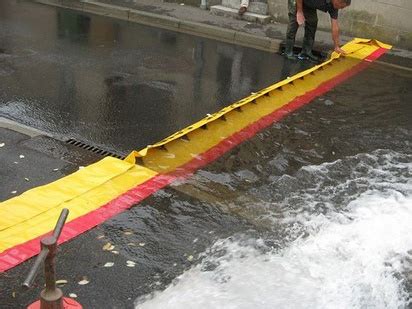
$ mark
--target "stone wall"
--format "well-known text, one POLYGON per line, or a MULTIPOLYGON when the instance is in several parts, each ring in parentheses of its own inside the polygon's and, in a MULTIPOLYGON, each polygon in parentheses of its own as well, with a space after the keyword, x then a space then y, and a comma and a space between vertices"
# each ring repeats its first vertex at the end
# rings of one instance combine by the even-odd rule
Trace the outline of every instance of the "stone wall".
MULTIPOLYGON (((340 11, 340 15, 339 19, 342 33, 352 36, 368 38, 374 38, 394 45, 401 48, 412 49, 412 0, 352 0, 351 6, 340 11)), ((268 0, 269 10, 269 14, 272 15, 275 21, 283 22, 287 22, 287 0, 268 0)), ((330 22, 328 14, 324 14, 323 12, 319 12, 319 27, 323 29, 330 29, 330 22)))

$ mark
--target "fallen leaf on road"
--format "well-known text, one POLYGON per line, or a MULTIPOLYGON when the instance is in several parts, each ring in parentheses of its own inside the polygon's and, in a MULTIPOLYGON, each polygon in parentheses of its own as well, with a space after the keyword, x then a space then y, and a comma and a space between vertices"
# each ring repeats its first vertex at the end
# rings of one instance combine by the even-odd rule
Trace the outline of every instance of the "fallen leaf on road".
POLYGON ((5 143, 0 143, 0 148, 5 146, 5 143))
POLYGON ((90 281, 86 278, 88 277, 84 277, 83 280, 79 281, 78 284, 81 285, 87 285, 90 281))
POLYGON ((65 280, 61 279, 63 280, 58 280, 55 282, 57 286, 58 285, 64 285, 68 283, 68 282, 69 281, 65 280))
POLYGON ((12 194, 16 194, 18 192, 16 191, 11 191, 12 194))
POLYGON ((77 294, 73 293, 70 293, 69 296, 71 298, 77 298, 77 294))
POLYGON ((123 233, 126 235, 132 235, 133 233, 129 231, 123 233))
POLYGON ((25 181, 29 181, 29 178, 25 178, 24 177, 25 181))
POLYGON ((139 246, 143 247, 144 245, 145 247, 145 243, 141 242, 140 244, 139 242, 139 246))
POLYGON ((129 267, 135 267, 136 263, 133 261, 128 260, 126 263, 127 263, 126 266, 129 267))
POLYGON ((23 155, 19 155, 19 159, 20 158, 22 159, 26 157, 23 155))
POLYGON ((115 248, 114 244, 113 246, 110 242, 108 243, 105 245, 104 245, 102 249, 105 251, 110 251, 114 249, 115 248))
POLYGON ((106 263, 105 263, 103 267, 110 267, 114 266, 114 263, 112 262, 108 262, 106 263))
POLYGON ((187 260, 191 262, 192 260, 193 262, 194 257, 191 255, 189 255, 187 259, 187 260))
POLYGON ((114 254, 119 254, 119 252, 114 250, 110 252, 114 254))

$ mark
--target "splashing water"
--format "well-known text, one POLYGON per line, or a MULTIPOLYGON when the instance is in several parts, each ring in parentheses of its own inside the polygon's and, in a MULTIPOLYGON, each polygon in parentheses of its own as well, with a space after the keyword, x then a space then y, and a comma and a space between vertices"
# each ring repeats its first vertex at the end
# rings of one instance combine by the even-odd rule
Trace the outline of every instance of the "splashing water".
MULTIPOLYGON (((407 283, 412 280, 412 186, 411 177, 412 171, 411 156, 388 151, 377 151, 370 155, 359 155, 332 163, 303 168, 301 172, 312 174, 317 180, 317 193, 310 189, 299 189, 303 197, 311 194, 308 205, 313 205, 320 200, 330 200, 327 212, 314 212, 307 214, 308 203, 305 207, 306 216, 289 217, 280 220, 274 215, 272 222, 274 227, 282 221, 296 221, 303 226, 298 237, 294 237, 282 247, 274 249, 267 246, 264 237, 257 238, 246 235, 239 235, 218 241, 204 253, 202 262, 181 275, 166 290, 136 299, 136 308, 406 308, 412 304, 410 287, 407 283), (345 196, 339 204, 327 196, 326 183, 331 183, 331 178, 343 165, 351 170, 341 184, 354 182, 363 186, 350 194, 337 186, 334 194, 345 196)), ((286 212, 285 199, 281 208, 286 212)))

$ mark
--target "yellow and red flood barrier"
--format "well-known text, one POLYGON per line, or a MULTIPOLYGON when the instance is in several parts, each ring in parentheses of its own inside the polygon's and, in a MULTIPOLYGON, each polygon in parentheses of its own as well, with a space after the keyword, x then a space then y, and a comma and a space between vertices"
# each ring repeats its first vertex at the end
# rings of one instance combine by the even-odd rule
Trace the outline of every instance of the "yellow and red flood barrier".
POLYGON ((391 47, 375 40, 355 39, 343 47, 347 55, 332 54, 331 59, 321 64, 251 95, 211 115, 157 143, 138 151, 134 151, 124 160, 107 157, 70 175, 49 184, 29 190, 19 196, 0 203, 0 271, 5 271, 39 253, 39 240, 53 230, 55 220, 63 208, 68 208, 70 213, 58 243, 65 242, 90 229, 138 203, 153 193, 178 179, 190 176, 193 172, 211 162, 263 129, 310 102, 364 69, 368 64, 381 56, 391 47))

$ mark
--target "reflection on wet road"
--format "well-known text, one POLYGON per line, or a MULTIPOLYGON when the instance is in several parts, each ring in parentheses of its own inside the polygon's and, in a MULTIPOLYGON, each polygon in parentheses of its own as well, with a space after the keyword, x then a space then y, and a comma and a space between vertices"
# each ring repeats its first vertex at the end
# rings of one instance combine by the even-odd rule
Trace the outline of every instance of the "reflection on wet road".
MULTIPOLYGON (((62 246, 59 275, 68 281, 64 291, 75 293, 86 308, 201 308, 303 308, 409 308, 411 303, 412 283, 411 197, 412 193, 411 73, 374 65, 288 117, 235 148, 188 179, 158 192, 138 205, 62 246), (113 253, 101 250, 108 241, 116 246, 113 253), (87 287, 76 284, 84 275, 91 280, 87 287), (127 261, 136 261, 136 267, 127 267, 127 261), (114 262, 113 268, 102 267, 108 262, 114 262)), ((26 45, 11 34, 24 34, 31 29, 22 24, 14 29, 1 14, 1 39, 6 43, 0 59, 4 64, 1 68, 2 92, 0 113, 61 134, 73 133, 95 142, 123 149, 161 139, 163 132, 175 130, 232 101, 285 75, 292 75, 278 58, 263 53, 146 28, 147 36, 136 27, 115 22, 104 31, 107 19, 80 17, 76 14, 59 11, 61 15, 55 22, 77 26, 35 32, 32 39, 26 36, 28 49, 16 47, 26 45), (40 44, 38 38, 54 36, 61 39, 40 44), (142 135, 140 131, 153 125, 154 118, 158 127, 142 135), (22 74, 26 65, 34 75, 22 74), (51 87, 39 86, 38 81, 48 82, 51 87), (158 94, 149 103, 145 100, 154 93, 158 94), (162 52, 150 49, 153 42, 162 52), (95 33, 91 24, 100 23, 95 33), (131 115, 139 116, 139 123, 132 119, 131 115), (62 112, 54 119, 56 108, 62 112), (168 125, 160 123, 167 118, 168 125)), ((10 308, 21 307, 37 296, 37 289, 12 299, 13 283, 29 267, 27 263, 8 271, 3 290, 10 308)), ((41 8, 44 14, 58 16, 52 8, 41 8)), ((8 2, 0 2, 4 9, 19 10, 8 2)))
POLYGON ((71 137, 108 149, 126 153, 133 149, 140 149, 148 144, 152 144, 211 113, 275 82, 306 68, 309 64, 284 63, 284 59, 277 55, 209 40, 96 16, 82 15, 71 11, 27 3, 18 3, 11 1, 1 1, 0 32, 1 51, 0 56, 1 69, 0 74, 0 115, 66 138, 71 137))

